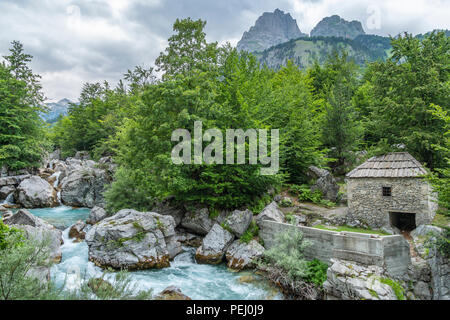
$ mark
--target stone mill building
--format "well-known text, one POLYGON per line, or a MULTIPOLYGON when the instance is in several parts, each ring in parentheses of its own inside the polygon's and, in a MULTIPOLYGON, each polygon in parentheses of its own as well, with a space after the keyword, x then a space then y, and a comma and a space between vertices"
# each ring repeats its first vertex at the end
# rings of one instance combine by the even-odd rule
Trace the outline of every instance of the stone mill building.
POLYGON ((423 166, 407 152, 397 152, 371 158, 350 172, 346 175, 347 183, 349 218, 360 222, 372 228, 384 228, 396 231, 403 230, 410 231, 422 224, 429 224, 433 219, 437 210, 436 195, 432 190, 430 185, 421 176, 427 173, 423 166))

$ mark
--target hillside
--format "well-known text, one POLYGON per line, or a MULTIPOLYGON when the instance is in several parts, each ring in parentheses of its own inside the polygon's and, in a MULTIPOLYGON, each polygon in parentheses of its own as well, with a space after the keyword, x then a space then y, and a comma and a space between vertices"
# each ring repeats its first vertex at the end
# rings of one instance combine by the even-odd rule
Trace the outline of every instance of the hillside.
POLYGON ((291 60, 302 68, 310 67, 316 59, 319 63, 323 63, 334 50, 344 50, 348 52, 350 58, 353 58, 358 65, 363 65, 367 62, 375 61, 379 59, 384 60, 386 59, 391 48, 389 38, 372 35, 358 35, 354 40, 334 37, 305 37, 296 39, 270 48, 261 52, 254 53, 257 58, 263 63, 267 64, 268 68, 278 69, 289 60, 291 60))

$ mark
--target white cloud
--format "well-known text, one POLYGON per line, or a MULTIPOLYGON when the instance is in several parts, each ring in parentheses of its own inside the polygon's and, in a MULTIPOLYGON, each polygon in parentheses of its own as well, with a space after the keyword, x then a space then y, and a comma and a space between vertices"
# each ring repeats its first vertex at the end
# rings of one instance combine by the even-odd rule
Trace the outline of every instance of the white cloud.
POLYGON ((65 97, 75 100, 78 96, 83 83, 106 80, 114 85, 127 69, 139 64, 151 65, 166 45, 168 36, 172 33, 172 24, 177 17, 201 18, 207 21, 206 33, 209 41, 217 41, 222 44, 228 41, 233 45, 237 44, 243 32, 249 29, 263 12, 272 11, 276 8, 289 12, 299 25, 302 32, 309 32, 323 17, 337 14, 347 20, 360 20, 366 32, 384 35, 395 34, 406 30, 415 34, 429 31, 436 28, 450 28, 448 21, 450 10, 450 0, 380 0, 281 0, 277 1, 263 0, 230 0, 226 1, 192 0, 51 0, 42 1, 21 0, 0 0, 0 52, 6 54, 12 40, 19 40, 24 44, 25 50, 35 56, 32 65, 35 72, 41 74, 45 93, 50 98, 58 99, 65 97), (367 20, 371 14, 366 11, 371 4, 380 8, 380 29, 368 30, 367 20))

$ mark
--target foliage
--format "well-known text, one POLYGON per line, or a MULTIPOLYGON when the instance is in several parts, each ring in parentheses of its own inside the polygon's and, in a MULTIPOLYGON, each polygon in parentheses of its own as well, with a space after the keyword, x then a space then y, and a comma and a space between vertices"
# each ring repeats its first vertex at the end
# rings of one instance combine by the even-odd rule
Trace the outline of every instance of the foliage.
POLYGON ((244 232, 240 238, 240 242, 243 243, 248 243, 256 237, 257 237, 259 233, 259 229, 255 221, 252 220, 251 224, 250 225, 246 231, 244 232))
POLYGON ((438 251, 440 251, 441 254, 448 259, 450 256, 450 228, 448 227, 444 227, 444 231, 442 235, 439 236, 436 240, 436 247, 438 251))
POLYGON ((322 200, 322 194, 320 190, 311 191, 310 186, 305 184, 301 185, 291 185, 290 188, 290 193, 298 197, 299 202, 310 201, 314 203, 320 204, 322 200))
POLYGON ((307 269, 306 274, 304 277, 305 281, 310 282, 308 283, 313 283, 318 287, 322 287, 327 278, 327 273, 328 265, 325 263, 317 259, 313 259, 313 260, 307 262, 307 269))
POLYGON ((355 63, 349 59, 346 51, 339 54, 336 50, 328 59, 322 68, 317 64, 310 70, 309 75, 312 79, 316 96, 321 99, 323 105, 324 113, 322 124, 322 141, 324 146, 330 150, 328 156, 333 160, 332 167, 335 172, 341 174, 345 173, 354 162, 354 151, 356 151, 362 132, 362 127, 360 123, 357 119, 357 113, 352 98, 357 87, 357 77, 358 69, 355 63))
POLYGON ((105 270, 100 278, 83 279, 81 287, 75 290, 69 291, 61 291, 61 298, 65 300, 148 300, 152 298, 152 290, 139 290, 137 284, 132 281, 130 274, 126 271, 113 272, 112 270, 105 270))
POLYGON ((5 62, 0 62, 0 167, 5 166, 11 170, 18 170, 30 167, 37 167, 45 150, 49 147, 43 128, 44 125, 39 113, 46 111, 42 104, 44 98, 41 89, 39 82, 40 76, 33 73, 28 64, 33 56, 23 53, 23 45, 19 42, 13 40, 10 55, 4 56, 5 62))
POLYGON ((405 300, 405 289, 397 282, 389 278, 381 278, 380 281, 381 283, 389 285, 393 290, 398 300, 405 300))
POLYGON ((385 138, 387 143, 391 147, 401 144, 406 145, 406 150, 431 169, 445 167, 445 152, 435 147, 444 145, 445 140, 443 138, 445 122, 434 117, 428 110, 432 104, 440 106, 445 111, 449 111, 449 101, 450 91, 449 80, 450 39, 442 32, 434 32, 420 40, 408 34, 391 39, 392 48, 392 57, 383 62, 376 62, 370 65, 364 76, 365 83, 363 88, 364 92, 359 99, 365 102, 361 105, 362 113, 368 115, 365 121, 366 132, 371 133, 366 138, 369 145, 377 144, 385 138))
POLYGON ((295 279, 307 277, 308 264, 304 257, 304 250, 311 245, 311 242, 305 239, 302 232, 296 229, 290 229, 289 231, 283 232, 276 236, 275 245, 264 253, 264 260, 268 263, 280 268, 283 269, 290 278, 295 279))
POLYGON ((15 245, 19 245, 24 238, 20 235, 22 234, 20 230, 14 227, 10 227, 10 226, 4 224, 0 218, 0 250, 3 250, 15 245), (16 242, 12 243, 8 242, 11 238, 16 240, 16 242))
POLYGON ((51 283, 47 283, 34 276, 36 268, 48 267, 50 263, 48 253, 48 248, 49 240, 45 239, 42 241, 26 240, 23 236, 21 232, 15 232, 11 230, 6 230, 3 225, 2 228, 4 237, 2 241, 3 245, 0 251, 0 299, 5 300, 53 299, 58 295, 51 283))
POLYGON ((447 111, 442 109, 440 106, 432 105, 432 109, 428 111, 431 113, 437 118, 444 121, 445 123, 444 144, 435 146, 435 148, 442 152, 445 158, 447 165, 440 169, 436 169, 436 173, 430 172, 427 178, 433 187, 434 191, 438 193, 438 201, 439 205, 447 209, 443 211, 446 215, 450 216, 449 210, 450 208, 450 116, 447 111))

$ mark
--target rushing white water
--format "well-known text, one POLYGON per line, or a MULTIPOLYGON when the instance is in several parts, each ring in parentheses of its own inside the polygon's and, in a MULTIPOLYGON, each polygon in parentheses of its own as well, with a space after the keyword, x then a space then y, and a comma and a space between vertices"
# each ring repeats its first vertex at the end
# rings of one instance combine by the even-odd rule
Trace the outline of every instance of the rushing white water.
POLYGON ((13 193, 10 193, 7 197, 6 199, 1 202, 0 201, 0 205, 5 204, 13 205, 14 203, 14 197, 13 193))
POLYGON ((53 173, 51 177, 50 176, 50 180, 51 178, 55 178, 55 180, 52 187, 57 188, 59 184, 59 180, 61 173, 61 171, 59 171, 54 173, 53 173))
MULTIPOLYGON (((139 290, 152 289, 155 295, 171 284, 181 289, 183 293, 194 299, 282 299, 281 294, 258 276, 250 272, 231 272, 223 265, 215 266, 211 265, 197 264, 194 257, 195 248, 184 247, 184 252, 175 257, 169 268, 154 270, 146 270, 130 272, 132 280, 139 290), (250 276, 257 280, 248 283, 238 281, 243 275, 250 276)), ((46 220, 51 223, 66 227, 63 233, 64 243, 62 247, 62 261, 51 268, 51 277, 59 287, 63 285, 68 289, 74 289, 79 287, 81 279, 86 280, 93 277, 100 277, 103 271, 88 260, 88 245, 84 242, 74 242, 68 238, 69 226, 79 220, 85 220, 89 213, 89 209, 73 209, 69 207, 62 206, 57 208, 39 209, 30 210, 32 213, 46 220)))

